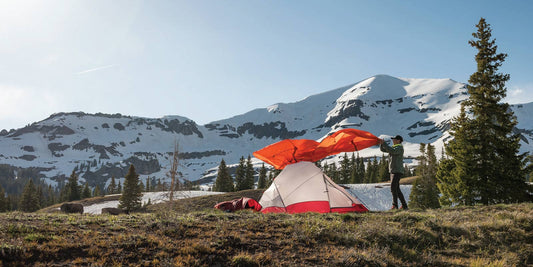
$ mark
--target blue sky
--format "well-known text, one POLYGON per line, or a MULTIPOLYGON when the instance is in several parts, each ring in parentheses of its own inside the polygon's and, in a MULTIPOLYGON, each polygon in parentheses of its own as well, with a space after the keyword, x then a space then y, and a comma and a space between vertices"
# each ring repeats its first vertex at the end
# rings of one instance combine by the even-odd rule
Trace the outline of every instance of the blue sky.
POLYGON ((113 113, 154 118, 170 115, 184 116, 203 124, 222 119, 280 102, 295 102, 308 96, 357 82, 378 74, 409 78, 449 78, 464 83, 475 70, 475 49, 467 45, 481 16, 491 24, 499 51, 509 55, 499 71, 512 75, 507 85, 509 103, 533 102, 533 39, 532 28, 533 1, 450 0, 446 1, 320 1, 316 0, 272 1, 247 0, 141 1, 97 1, 6 1, 0 0, 0 129, 18 128, 46 118, 53 113, 75 111, 113 113))

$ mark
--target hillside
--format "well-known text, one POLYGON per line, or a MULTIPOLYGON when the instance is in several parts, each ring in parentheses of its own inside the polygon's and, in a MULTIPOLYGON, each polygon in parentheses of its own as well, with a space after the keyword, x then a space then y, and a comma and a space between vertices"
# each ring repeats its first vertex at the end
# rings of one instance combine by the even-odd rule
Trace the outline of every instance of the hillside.
MULTIPOLYGON (((210 209, 202 209, 191 212, 168 210, 168 206, 161 206, 150 213, 114 216, 106 215, 74 215, 43 213, 0 213, 0 265, 6 266, 33 265, 51 265, 58 266, 91 264, 95 266, 123 265, 168 266, 386 266, 529 266, 533 264, 533 203, 444 209, 423 211, 379 212, 360 214, 266 214, 248 212, 226 213, 210 209)), ((185 206, 204 206, 205 198, 187 199, 185 206)), ((227 195, 219 197, 227 199, 235 196, 227 195)))
MULTIPOLYGON (((467 96, 465 84, 448 79, 422 79, 400 78, 384 75, 377 75, 359 82, 312 96, 293 103, 279 103, 200 126, 190 119, 180 116, 168 116, 161 118, 150 118, 134 117, 118 114, 57 113, 44 120, 30 124, 24 128, 0 131, 0 183, 6 185, 17 178, 38 177, 51 186, 61 186, 74 169, 79 175, 81 184, 87 182, 92 187, 106 188, 112 176, 121 182, 130 164, 134 164, 143 181, 147 178, 166 180, 175 140, 179 142, 181 165, 179 170, 183 178, 193 181, 200 180, 209 183, 216 175, 217 167, 222 158, 230 168, 235 167, 241 157, 251 155, 254 151, 283 139, 308 139, 319 140, 331 133, 343 128, 356 128, 368 131, 383 138, 398 134, 404 136, 406 156, 409 161, 419 155, 419 143, 433 143, 439 155, 445 141, 449 139, 448 129, 450 120, 458 114, 460 104, 467 96)), ((515 130, 522 135, 522 152, 533 150, 533 123, 530 115, 533 111, 533 103, 512 106, 519 122, 515 130)), ((382 156, 377 146, 360 151, 361 157, 382 156)), ((260 167, 262 162, 253 158, 254 167, 260 167)), ((327 161, 339 160, 334 157, 327 161)))

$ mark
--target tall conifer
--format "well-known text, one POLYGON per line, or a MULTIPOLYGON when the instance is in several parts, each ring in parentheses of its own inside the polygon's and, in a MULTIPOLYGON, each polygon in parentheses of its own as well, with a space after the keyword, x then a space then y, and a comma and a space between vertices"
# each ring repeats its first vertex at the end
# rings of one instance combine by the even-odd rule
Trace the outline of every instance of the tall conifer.
POLYGON ((142 202, 142 195, 141 188, 139 185, 139 175, 137 174, 133 165, 130 165, 128 172, 125 177, 124 185, 123 188, 123 192, 119 200, 119 207, 129 212, 137 210, 141 208, 142 202))
POLYGON ((263 189, 267 188, 267 170, 263 162, 261 169, 260 167, 259 173, 258 184, 257 189, 263 189))
POLYGON ((241 157, 238 165, 235 172, 235 191, 240 191, 246 189, 245 182, 246 170, 245 161, 244 157, 241 157))
POLYGON ((344 184, 350 183, 352 165, 348 156, 347 153, 344 153, 344 155, 340 163, 340 167, 338 171, 339 177, 339 183, 344 184))
POLYGON ((251 156, 248 156, 246 163, 245 172, 244 189, 253 189, 254 187, 255 181, 254 174, 255 176, 255 171, 251 160, 251 156))
POLYGON ((430 144, 426 145, 422 143, 420 147, 421 156, 417 158, 419 164, 416 169, 418 177, 413 184, 409 199, 409 206, 413 208, 422 208, 420 209, 436 208, 440 208, 439 199, 439 191, 436 185, 437 159, 436 159, 434 147, 430 144))
POLYGON ((107 188, 107 193, 110 194, 114 194, 118 193, 117 191, 117 187, 115 178, 116 177, 112 176, 111 181, 108 187, 107 188))
POLYGON ((443 195, 441 200, 442 204, 460 204, 465 205, 503 203, 507 203, 525 200, 529 197, 526 190, 525 177, 527 171, 525 167, 525 154, 519 155, 519 135, 513 133, 513 129, 517 123, 516 119, 508 104, 500 102, 507 96, 505 84, 509 79, 510 75, 497 72, 508 54, 497 53, 497 46, 491 36, 492 28, 482 17, 477 25, 477 31, 472 34, 475 39, 468 41, 470 45, 478 50, 476 57, 477 71, 471 75, 467 86, 469 98, 461 104, 461 114, 451 122, 450 134, 455 138, 446 145, 446 152, 449 158, 441 161, 438 173, 438 185, 443 195))
POLYGON ((7 211, 7 198, 6 198, 4 189, 0 184, 0 212, 4 212, 7 211))
POLYGON ((66 200, 69 201, 80 200, 81 198, 81 189, 79 185, 78 184, 78 176, 75 172, 74 170, 73 170, 70 177, 69 176, 68 181, 65 186, 66 192, 66 200))
POLYGON ((230 192, 234 191, 233 179, 231 177, 227 169, 227 167, 224 160, 222 159, 219 165, 217 176, 215 183, 213 187, 213 191, 224 192, 230 192))
POLYGON ((89 187, 87 182, 86 182, 83 189, 82 194, 82 199, 89 198, 92 196, 91 191, 89 187))
POLYGON ((20 210, 27 212, 33 212, 39 209, 40 208, 39 203, 39 198, 37 194, 37 190, 34 184, 32 179, 29 179, 29 180, 25 186, 20 200, 20 210))

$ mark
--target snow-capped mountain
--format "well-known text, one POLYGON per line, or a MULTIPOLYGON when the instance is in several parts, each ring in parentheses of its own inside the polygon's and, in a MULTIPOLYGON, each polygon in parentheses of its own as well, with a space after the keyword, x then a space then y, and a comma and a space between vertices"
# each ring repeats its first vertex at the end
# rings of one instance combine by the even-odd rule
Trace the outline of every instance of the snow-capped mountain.
MULTIPOLYGON (((105 114, 59 113, 20 129, 0 132, 0 163, 9 165, 19 172, 26 170, 37 173, 50 184, 55 185, 69 175, 74 170, 79 173, 81 181, 87 181, 91 186, 99 185, 102 189, 112 176, 119 178, 125 175, 130 164, 135 166, 142 180, 149 176, 164 179, 171 163, 171 154, 177 140, 180 153, 180 171, 183 178, 194 181, 206 177, 214 177, 219 163, 223 158, 229 165, 237 163, 242 156, 246 157, 258 149, 283 139, 311 139, 318 140, 337 130, 350 127, 368 131, 383 138, 398 134, 405 138, 406 157, 417 157, 420 143, 433 143, 439 152, 449 137, 447 131, 451 119, 459 113, 461 101, 467 98, 466 85, 449 79, 413 79, 397 78, 385 75, 378 75, 354 84, 315 95, 294 103, 281 103, 258 109, 227 119, 217 121, 204 125, 197 125, 193 120, 178 116, 169 116, 161 118, 147 118, 105 114)), ((519 122, 516 131, 522 134, 522 148, 524 152, 533 150, 533 103, 511 106, 519 122)), ((372 147, 359 152, 362 157, 381 156, 378 147, 372 147)), ((253 160, 257 165, 262 163, 258 160, 253 160)))

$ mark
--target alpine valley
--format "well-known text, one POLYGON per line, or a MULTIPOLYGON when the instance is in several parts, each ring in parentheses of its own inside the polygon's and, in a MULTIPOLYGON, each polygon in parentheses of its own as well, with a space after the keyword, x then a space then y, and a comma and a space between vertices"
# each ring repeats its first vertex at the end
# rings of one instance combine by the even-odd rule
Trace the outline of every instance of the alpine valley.
MULTIPOLYGON (((448 132, 452 118, 460 113, 460 105, 468 96, 465 84, 448 79, 413 79, 378 75, 354 84, 315 95, 294 103, 281 103, 203 125, 198 125, 191 119, 179 116, 168 116, 161 118, 134 117, 116 114, 57 113, 42 121, 33 123, 23 128, 0 132, 0 164, 3 168, 0 175, 15 179, 33 174, 52 186, 60 186, 74 169, 79 175, 81 183, 105 188, 112 178, 122 178, 126 173, 130 164, 134 165, 142 181, 148 177, 155 177, 167 181, 175 142, 179 145, 180 165, 178 169, 183 179, 208 183, 214 181, 218 165, 223 158, 230 167, 237 165, 241 157, 247 157, 257 150, 283 139, 312 139, 318 141, 329 134, 343 128, 354 128, 364 130, 385 139, 398 134, 403 136, 407 157, 412 159, 419 155, 419 143, 433 143, 439 156, 445 142, 451 138, 448 132)), ((515 131, 521 135, 521 152, 533 152, 533 103, 510 106, 519 121, 515 131)), ((378 146, 359 151, 361 157, 382 157, 378 146)), ((262 161, 253 159, 254 167, 261 167, 262 161)), ((338 160, 344 155, 340 154, 326 161, 338 160)))

